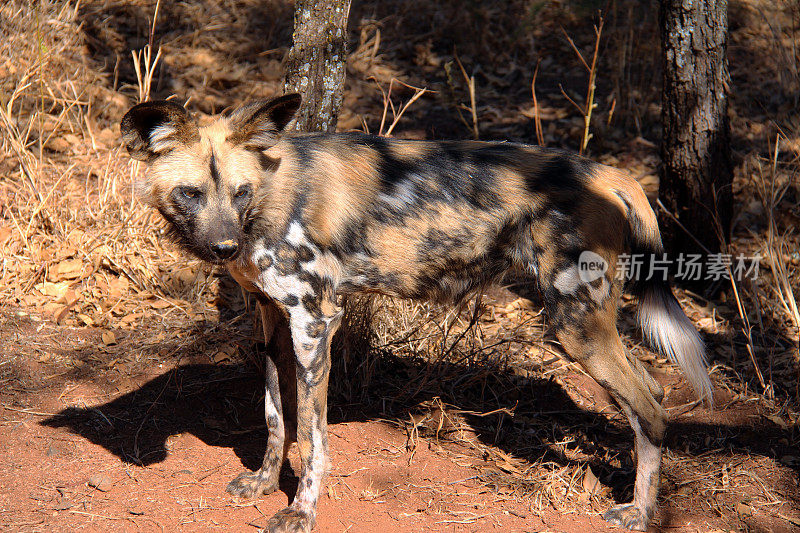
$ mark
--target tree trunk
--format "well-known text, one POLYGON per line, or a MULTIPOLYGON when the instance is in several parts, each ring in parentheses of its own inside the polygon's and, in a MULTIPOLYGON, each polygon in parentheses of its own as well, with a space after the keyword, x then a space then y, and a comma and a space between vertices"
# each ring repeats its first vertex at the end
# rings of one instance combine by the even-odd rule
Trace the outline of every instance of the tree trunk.
MULTIPOLYGON (((662 112, 663 131, 662 150, 662 170, 660 192, 663 203, 698 240, 713 253, 720 250, 719 228, 726 240, 729 235, 732 212, 732 168, 730 144, 730 126, 727 113, 729 77, 726 55, 728 21, 727 16, 727 0, 662 0, 660 7, 663 73, 662 112)), ((672 253, 701 251, 700 246, 670 219, 662 217, 665 240, 672 253)))
POLYGON ((284 88, 286 92, 298 92, 303 96, 303 102, 297 114, 296 131, 318 131, 331 132, 335 130, 342 102, 346 69, 347 23, 351 0, 329 0, 323 1, 295 0, 293 44, 285 62, 286 76, 284 88))

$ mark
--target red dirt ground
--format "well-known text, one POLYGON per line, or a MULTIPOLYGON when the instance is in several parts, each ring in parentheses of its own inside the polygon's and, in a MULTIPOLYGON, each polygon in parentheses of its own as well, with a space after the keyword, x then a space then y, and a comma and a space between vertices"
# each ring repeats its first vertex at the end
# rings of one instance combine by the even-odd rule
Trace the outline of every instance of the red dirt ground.
MULTIPOLYGON (((292 468, 284 468, 280 491, 251 501, 240 501, 224 493, 225 484, 245 467, 257 467, 266 438, 258 407, 261 392, 258 376, 248 366, 232 364, 209 364, 208 357, 189 349, 182 357, 158 355, 162 362, 122 357, 100 343, 96 333, 5 314, 0 329, 3 349, 0 379, 0 528, 15 531, 256 531, 276 511, 287 504, 296 484, 297 455, 291 454, 292 468)), ((547 468, 518 458, 513 449, 489 456, 478 432, 463 431, 458 439, 412 436, 397 418, 385 420, 332 401, 330 430, 331 466, 326 493, 320 501, 318 531, 384 532, 389 531, 612 531, 599 514, 617 498, 604 484, 592 495, 581 480, 581 457, 572 470, 571 491, 559 506, 536 503, 549 486, 541 484, 539 494, 518 490, 513 480, 547 468)), ((796 442, 796 430, 779 417, 765 418, 762 406, 720 390, 717 396, 719 411, 711 412, 698 407, 687 412, 685 387, 670 373, 656 373, 669 390, 667 405, 674 417, 662 481, 662 497, 654 531, 793 531, 800 525, 797 460, 788 444, 796 442), (683 451, 699 439, 705 445, 700 453, 683 451)), ((566 425, 576 406, 616 419, 599 386, 581 374, 570 371, 561 382, 574 404, 544 401, 542 405, 566 425)), ((600 446, 614 448, 607 435, 599 434, 600 446)), ((626 432, 622 432, 621 449, 631 448, 626 432)), ((536 417, 536 413, 516 412, 514 417, 536 417)))

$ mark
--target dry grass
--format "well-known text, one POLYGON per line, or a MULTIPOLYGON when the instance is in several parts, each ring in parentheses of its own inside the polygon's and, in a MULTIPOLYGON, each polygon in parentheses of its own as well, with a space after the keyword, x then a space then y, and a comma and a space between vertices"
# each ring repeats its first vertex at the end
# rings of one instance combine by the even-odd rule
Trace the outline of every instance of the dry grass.
MULTIPOLYGON (((99 72, 86 53, 83 34, 76 19, 78 3, 42 2, 37 10, 29 10, 27 2, 13 2, 3 5, 3 40, 2 121, 3 180, 0 191, 4 220, 10 223, 3 235, 3 265, 0 292, 3 304, 37 309, 62 324, 132 329, 154 310, 166 322, 205 317, 214 298, 212 271, 159 241, 160 224, 152 212, 134 200, 129 162, 119 148, 117 122, 132 101, 109 88, 110 80, 99 72), (29 27, 38 27, 39 40, 21 38, 29 27)), ((153 72, 145 70, 142 76, 149 77, 153 72)))
POLYGON ((759 161, 756 160, 758 173, 754 178, 754 184, 767 217, 767 238, 763 245, 766 250, 768 263, 772 276, 772 282, 771 287, 774 291, 775 300, 780 304, 778 308, 790 321, 795 328, 800 328, 800 313, 793 291, 793 286, 787 265, 792 263, 792 259, 790 249, 792 245, 794 228, 789 228, 783 233, 779 232, 776 218, 779 212, 781 203, 792 185, 792 175, 785 172, 779 172, 778 165, 781 137, 777 136, 775 141, 774 154, 770 165, 765 172, 759 161))
MULTIPOLYGON (((591 64, 587 63, 580 51, 576 47, 574 41, 564 32, 565 36, 580 62, 585 68, 588 74, 587 91, 583 107, 577 104, 573 99, 569 97, 561 86, 559 88, 566 99, 582 114, 584 121, 584 128, 579 148, 579 153, 583 154, 587 147, 588 143, 592 136, 590 132, 592 114, 597 105, 594 100, 596 88, 596 82, 599 50, 604 22, 602 16, 599 16, 598 22, 594 28, 594 32, 596 37, 591 58, 591 64)), ((609 114, 609 122, 613 113, 613 107, 609 114)))

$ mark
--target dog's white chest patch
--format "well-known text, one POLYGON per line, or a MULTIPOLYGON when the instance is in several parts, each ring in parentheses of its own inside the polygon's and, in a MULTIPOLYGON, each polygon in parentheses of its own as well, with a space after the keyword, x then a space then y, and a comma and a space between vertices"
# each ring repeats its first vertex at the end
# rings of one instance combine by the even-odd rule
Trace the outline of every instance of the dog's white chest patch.
POLYGON ((260 243, 254 249, 251 260, 257 268, 256 279, 252 282, 265 294, 289 307, 295 307, 304 296, 313 293, 313 289, 309 283, 302 280, 300 275, 302 271, 299 267, 295 272, 279 272, 278 264, 279 260, 276 248, 267 248, 260 243))
POLYGON ((270 246, 256 242, 250 259, 255 268, 250 270, 254 273, 253 284, 261 291, 284 307, 289 314, 292 336, 298 361, 305 366, 315 363, 321 333, 330 329, 331 324, 339 320, 342 313, 334 306, 324 306, 323 300, 329 301, 341 275, 341 264, 331 253, 322 251, 308 239, 300 223, 292 222, 283 240, 270 246))

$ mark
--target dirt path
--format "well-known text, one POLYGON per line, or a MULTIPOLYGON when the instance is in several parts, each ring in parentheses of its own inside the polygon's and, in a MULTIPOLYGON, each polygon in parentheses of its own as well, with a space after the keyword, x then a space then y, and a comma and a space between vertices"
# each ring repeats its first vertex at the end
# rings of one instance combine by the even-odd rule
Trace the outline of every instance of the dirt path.
MULTIPOLYGON (((223 492, 225 484, 245 467, 257 467, 264 444, 264 425, 260 417, 261 381, 249 366, 234 363, 212 364, 196 349, 188 348, 181 357, 158 355, 123 358, 100 342, 96 333, 5 315, 0 333, 3 343, 0 405, 0 527, 15 531, 257 531, 275 511, 287 504, 296 484, 297 458, 294 452, 282 476, 280 491, 253 501, 239 501, 223 492)), ((629 496, 632 473, 627 432, 603 397, 601 389, 579 373, 569 372, 561 383, 565 394, 539 399, 539 412, 517 412, 504 420, 511 433, 537 431, 536 420, 553 414, 554 427, 566 427, 587 416, 601 424, 592 442, 554 443, 552 451, 562 450, 561 464, 545 456, 532 460, 528 451, 487 444, 487 433, 465 424, 437 435, 427 430, 419 409, 383 419, 374 406, 331 404, 331 475, 320 505, 318 531, 384 532, 389 531, 611 531, 598 515, 610 504, 629 496), (593 416, 575 407, 611 414, 593 416)), ((663 473, 661 503, 653 531, 793 531, 800 523, 796 450, 796 428, 745 399, 719 390, 717 412, 682 405, 683 386, 669 373, 658 377, 671 391, 667 403, 673 417, 663 473)), ((447 428, 456 408, 441 402, 439 427, 447 428)), ((437 426, 435 409, 426 413, 437 426)))

